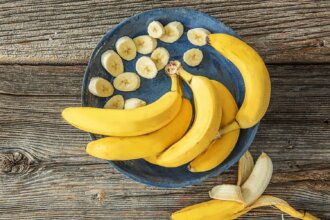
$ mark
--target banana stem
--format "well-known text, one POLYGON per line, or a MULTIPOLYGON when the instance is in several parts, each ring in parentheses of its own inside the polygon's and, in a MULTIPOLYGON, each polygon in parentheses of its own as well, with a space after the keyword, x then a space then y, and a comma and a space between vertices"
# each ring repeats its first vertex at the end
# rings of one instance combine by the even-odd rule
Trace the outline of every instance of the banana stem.
POLYGON ((219 132, 220 136, 222 136, 232 131, 240 129, 240 127, 237 121, 236 120, 234 121, 220 130, 219 132))
POLYGON ((192 79, 193 75, 189 73, 181 67, 178 69, 178 70, 177 74, 187 83, 189 84, 192 79))
POLYGON ((171 87, 171 91, 178 91, 178 89, 180 93, 181 90, 179 90, 180 86, 179 85, 179 80, 177 76, 178 75, 172 75, 174 74, 170 75, 169 75, 171 79, 172 83, 171 87))

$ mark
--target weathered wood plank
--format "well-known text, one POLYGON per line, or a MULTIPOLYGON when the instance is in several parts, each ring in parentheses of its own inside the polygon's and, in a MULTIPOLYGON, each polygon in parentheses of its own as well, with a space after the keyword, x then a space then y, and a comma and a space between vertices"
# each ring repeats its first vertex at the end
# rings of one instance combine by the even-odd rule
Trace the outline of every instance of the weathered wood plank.
POLYGON ((72 64, 85 64, 97 42, 107 30, 124 19, 140 12, 154 8, 181 7, 186 7, 202 11, 211 15, 222 21, 238 32, 244 39, 258 50, 268 63, 330 63, 330 1, 293 0, 265 1, 237 0, 233 1, 215 0, 168 1, 128 0, 123 2, 113 1, 92 1, 74 2, 67 0, 56 1, 48 0, 36 3, 30 0, 24 1, 0 1, 0 63, 31 63, 36 64, 45 63, 57 64, 61 63, 72 64))
MULTIPOLYGON (((88 135, 69 126, 60 118, 60 111, 65 107, 80 104, 80 90, 82 74, 85 66, 16 66, 6 65, 0 67, 0 212, 0 219, 14 218, 19 219, 53 219, 57 218, 90 219, 100 218, 105 219, 167 219, 170 213, 183 207, 208 199, 207 191, 216 184, 225 183, 234 183, 236 178, 236 167, 231 168, 222 175, 208 180, 203 184, 183 189, 164 190, 145 186, 132 181, 110 168, 106 162, 89 157, 84 153, 84 146, 89 140, 88 135)), ((330 218, 329 206, 330 176, 329 156, 330 152, 330 127, 329 123, 330 107, 330 65, 301 65, 295 66, 287 65, 281 66, 269 65, 273 86, 271 105, 250 151, 257 157, 262 150, 270 154, 274 162, 274 176, 266 193, 286 199, 296 208, 308 210, 324 219, 330 218)), ((269 208, 254 211, 241 219, 280 219, 281 212, 269 208)))

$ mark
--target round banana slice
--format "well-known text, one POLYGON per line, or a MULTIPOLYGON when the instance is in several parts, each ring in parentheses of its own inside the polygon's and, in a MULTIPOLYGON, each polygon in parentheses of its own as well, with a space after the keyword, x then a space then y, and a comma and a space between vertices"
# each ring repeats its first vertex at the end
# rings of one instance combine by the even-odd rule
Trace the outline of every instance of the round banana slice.
POLYGON ((151 79, 155 77, 156 77, 158 71, 156 65, 151 58, 146 56, 143 56, 139 58, 136 63, 136 70, 140 76, 145 77, 143 78, 151 79))
POLYGON ((153 51, 151 55, 151 59, 152 59, 156 66, 158 71, 164 68, 168 62, 170 57, 168 50, 162 47, 158 47, 153 51))
POLYGON ((165 30, 162 24, 158 21, 155 21, 151 22, 148 26, 148 27, 147 31, 150 36, 154 38, 160 38, 165 32, 165 30))
POLYGON ((115 46, 118 53, 122 58, 128 61, 133 60, 136 56, 136 47, 134 41, 129 37, 126 36, 119 38, 116 43, 115 46))
POLYGON ((133 40, 136 46, 137 52, 138 52, 142 54, 148 54, 152 52, 157 46, 157 40, 147 35, 143 35, 141 36, 135 37, 133 40))
POLYGON ((176 21, 168 23, 164 28, 165 30, 165 34, 162 35, 159 39, 164 42, 168 43, 172 43, 176 41, 182 36, 184 29, 182 23, 176 21))
POLYGON ((124 107, 124 99, 122 95, 116 95, 112 97, 108 100, 104 106, 104 108, 109 109, 123 109, 124 107))
POLYGON ((190 29, 187 33, 188 40, 194 45, 199 46, 203 46, 207 44, 207 37, 210 33, 209 31, 203 28, 193 28, 195 29, 190 29))
POLYGON ((103 53, 101 57, 101 63, 105 70, 113 76, 115 77, 124 72, 124 68, 123 62, 120 56, 113 50, 108 50, 103 53))
POLYGON ((203 58, 203 54, 201 50, 196 48, 192 48, 184 53, 183 58, 184 62, 188 65, 194 67, 200 64, 203 58))
POLYGON ((133 91, 137 90, 140 86, 140 78, 136 73, 130 72, 125 72, 119 75, 115 78, 113 83, 115 88, 120 91, 133 91))
POLYGON ((136 98, 129 98, 131 99, 127 99, 125 102, 124 109, 132 109, 137 108, 143 106, 147 105, 146 104, 146 102, 140 99, 136 98))
POLYGON ((111 83, 108 81, 100 77, 92 77, 88 86, 89 92, 90 92, 94 95, 100 97, 108 97, 112 95, 114 91, 114 89, 111 83))

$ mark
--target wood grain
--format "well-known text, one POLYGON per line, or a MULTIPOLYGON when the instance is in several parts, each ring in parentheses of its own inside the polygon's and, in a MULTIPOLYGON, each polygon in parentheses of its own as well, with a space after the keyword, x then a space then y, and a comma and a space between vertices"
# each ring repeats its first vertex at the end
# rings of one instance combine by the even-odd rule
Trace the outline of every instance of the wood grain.
POLYGON ((303 0, 255 1, 248 0, 238 1, 210 0, 170 1, 128 0, 120 2, 114 0, 104 1, 99 0, 79 1, 59 0, 61 1, 47 0, 38 2, 27 0, 23 1, 0 1, 0 64, 10 63, 33 64, 86 64, 91 53, 96 44, 107 30, 124 19, 143 11, 155 8, 184 7, 195 9, 209 14, 229 25, 249 43, 259 51, 267 63, 330 63, 330 1, 322 1, 303 0))
MULTIPOLYGON (((208 180, 204 183, 191 187, 167 190, 148 187, 134 182, 117 172, 104 161, 92 158, 85 154, 84 147, 89 140, 88 135, 69 126, 61 119, 60 112, 64 107, 80 105, 80 89, 82 76, 85 66, 15 65, 1 65, 0 71, 0 219, 157 219, 168 219, 170 213, 183 207, 208 200, 208 192, 214 185, 224 183, 235 183, 237 168, 233 167, 220 176, 208 180)), ((268 65, 272 80, 272 98, 271 105, 251 148, 251 152, 255 158, 264 150, 270 155, 274 163, 274 175, 266 193, 285 199, 297 209, 309 211, 323 219, 330 219, 330 193, 330 127, 329 123, 330 107, 330 65, 268 65)), ((281 212, 271 208, 257 209, 241 219, 280 219, 281 212)))

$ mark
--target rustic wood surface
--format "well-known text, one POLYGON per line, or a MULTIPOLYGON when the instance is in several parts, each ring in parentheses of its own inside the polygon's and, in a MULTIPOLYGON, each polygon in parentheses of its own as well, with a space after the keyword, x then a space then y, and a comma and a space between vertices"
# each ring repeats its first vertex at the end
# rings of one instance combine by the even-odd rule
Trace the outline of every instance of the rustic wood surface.
MULTIPOLYGON (((146 186, 132 181, 116 171, 103 161, 87 156, 83 149, 90 137, 66 124, 60 117, 61 110, 66 106, 80 106, 80 89, 84 70, 91 51, 104 32, 111 26, 132 15, 150 8, 182 6, 200 10, 216 17, 235 29, 248 42, 258 49, 267 61, 272 81, 272 97, 270 107, 250 150, 255 158, 263 151, 270 155, 274 163, 274 176, 266 192, 284 199, 298 209, 307 210, 323 219, 330 219, 330 47, 330 1, 217 1, 213 0, 169 1, 109 1, 47 1, 37 4, 32 1, 2 1, 0 8, 0 219, 168 219, 170 213, 183 207, 207 200, 210 188, 219 183, 235 183, 237 167, 233 167, 220 176, 208 180, 202 184, 182 189, 165 190, 146 186)), ((271 208, 262 208, 249 213, 241 219, 281 219, 281 212, 271 208)), ((284 219, 291 219, 286 214, 284 219)))

